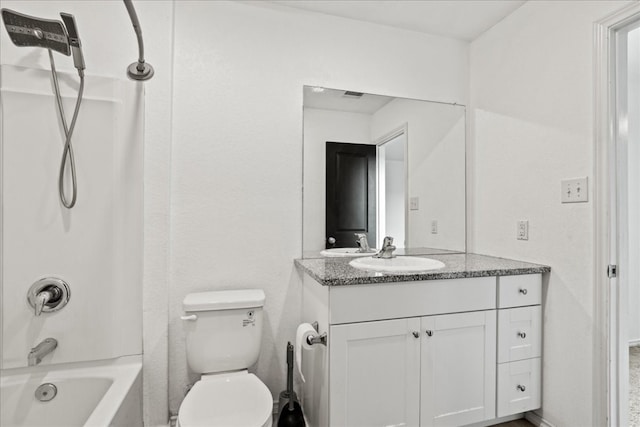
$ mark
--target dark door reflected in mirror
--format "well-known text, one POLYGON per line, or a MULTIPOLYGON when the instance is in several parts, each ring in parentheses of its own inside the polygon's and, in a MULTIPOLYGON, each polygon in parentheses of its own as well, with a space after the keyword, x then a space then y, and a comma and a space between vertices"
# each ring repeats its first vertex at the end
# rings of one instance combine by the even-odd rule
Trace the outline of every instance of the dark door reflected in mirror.
POLYGON ((342 248, 355 246, 355 233, 365 233, 369 242, 376 242, 376 147, 372 145, 326 142, 326 149, 326 248, 342 248))

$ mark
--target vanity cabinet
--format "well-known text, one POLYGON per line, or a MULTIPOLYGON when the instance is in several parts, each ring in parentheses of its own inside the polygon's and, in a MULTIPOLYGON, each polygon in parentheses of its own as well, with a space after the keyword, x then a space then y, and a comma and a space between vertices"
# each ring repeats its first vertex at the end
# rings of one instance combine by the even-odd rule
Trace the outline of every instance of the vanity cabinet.
POLYGON ((540 300, 541 274, 498 277, 481 277, 337 286, 323 286, 306 274, 303 278, 303 322, 318 321, 318 331, 328 335, 327 347, 304 351, 302 368, 307 381, 302 387, 302 401, 310 426, 440 426, 489 425, 500 422, 499 418, 538 408, 540 404, 540 353, 541 321, 540 300))
POLYGON ((495 311, 477 312, 358 323, 331 326, 332 347, 330 353, 331 378, 330 383, 331 425, 342 426, 408 426, 463 425, 495 417, 495 311))

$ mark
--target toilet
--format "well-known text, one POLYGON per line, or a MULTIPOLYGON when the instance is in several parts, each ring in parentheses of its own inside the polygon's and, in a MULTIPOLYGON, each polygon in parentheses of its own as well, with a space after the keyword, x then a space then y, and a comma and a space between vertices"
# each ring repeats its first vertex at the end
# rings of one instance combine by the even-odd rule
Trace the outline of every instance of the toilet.
POLYGON ((272 427, 273 398, 270 391, 260 379, 246 370, 258 360, 261 341, 265 293, 260 289, 245 290, 215 291, 188 294, 182 302, 185 315, 181 317, 185 327, 187 362, 191 370, 201 375, 200 380, 195 383, 184 399, 179 409, 178 427, 272 427))

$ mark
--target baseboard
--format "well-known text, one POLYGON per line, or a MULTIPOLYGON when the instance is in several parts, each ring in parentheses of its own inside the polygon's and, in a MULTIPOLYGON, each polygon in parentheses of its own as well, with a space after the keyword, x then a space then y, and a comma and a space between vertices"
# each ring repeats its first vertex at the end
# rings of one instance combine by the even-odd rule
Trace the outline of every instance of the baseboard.
POLYGON ((538 427, 556 427, 551 423, 549 422, 537 413, 532 411, 525 413, 525 419, 531 423, 538 427))

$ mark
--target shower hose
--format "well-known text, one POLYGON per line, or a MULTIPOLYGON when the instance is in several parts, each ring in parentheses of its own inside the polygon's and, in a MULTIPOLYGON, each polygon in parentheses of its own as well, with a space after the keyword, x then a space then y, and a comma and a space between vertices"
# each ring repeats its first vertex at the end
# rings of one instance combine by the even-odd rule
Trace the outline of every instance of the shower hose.
POLYGON ((55 93, 58 108, 65 135, 65 142, 59 171, 58 184, 59 193, 61 202, 66 208, 70 209, 76 204, 77 194, 77 182, 75 162, 72 142, 71 142, 84 91, 84 71, 78 68, 78 72, 80 79, 80 83, 74 111, 70 125, 68 127, 62 102, 54 59, 51 48, 48 50, 55 93), (67 167, 67 161, 69 162, 72 184, 70 201, 65 194, 64 179, 65 171, 67 167))

